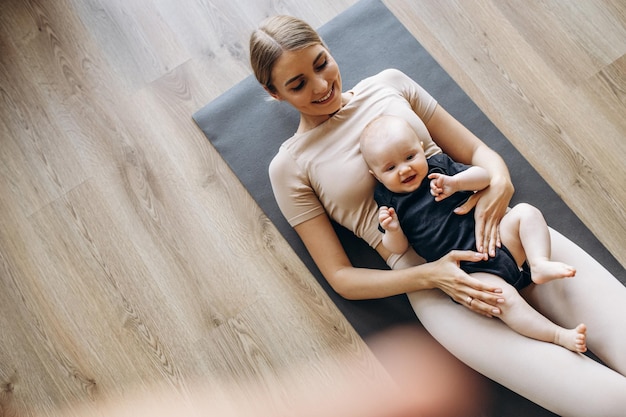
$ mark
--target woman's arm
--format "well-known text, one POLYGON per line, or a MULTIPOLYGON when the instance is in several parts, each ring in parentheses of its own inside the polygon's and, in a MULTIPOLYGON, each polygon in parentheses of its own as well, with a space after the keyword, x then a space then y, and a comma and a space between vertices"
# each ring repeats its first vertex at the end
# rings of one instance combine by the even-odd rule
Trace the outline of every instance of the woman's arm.
POLYGON ((476 239, 479 251, 483 251, 487 247, 491 256, 495 256, 495 247, 500 245, 498 229, 499 224, 506 211, 514 190, 507 167, 502 158, 453 117, 444 109, 438 105, 426 125, 434 140, 450 157, 456 161, 471 165, 481 166, 488 171, 491 178, 489 187, 477 193, 466 202, 457 212, 461 214, 468 213, 475 205, 476 231, 476 239))
MULTIPOLYGON (((500 289, 486 284, 468 275, 458 267, 460 261, 474 261, 482 259, 482 255, 471 251, 454 251, 437 261, 405 269, 393 270, 382 270, 353 267, 348 258, 327 216, 321 215, 295 226, 296 230, 321 272, 336 292, 348 299, 375 299, 425 289, 439 288, 459 303, 468 306, 467 297, 472 297, 471 309, 487 316, 497 315, 501 311, 495 306, 502 301, 500 289)), ((388 254, 381 250, 383 257, 388 254)))

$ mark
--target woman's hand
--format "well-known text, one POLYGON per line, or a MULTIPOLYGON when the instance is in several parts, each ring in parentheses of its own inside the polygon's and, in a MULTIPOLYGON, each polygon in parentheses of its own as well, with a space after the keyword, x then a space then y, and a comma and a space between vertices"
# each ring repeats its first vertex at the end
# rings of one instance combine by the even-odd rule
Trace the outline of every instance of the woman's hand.
POLYGON ((488 253, 490 257, 495 257, 495 248, 501 246, 499 231, 499 223, 506 212, 511 198, 514 191, 514 187, 508 178, 500 177, 496 177, 491 180, 489 187, 476 193, 472 196, 462 205, 454 211, 458 214, 465 214, 475 207, 475 233, 477 245, 477 251, 484 253, 488 253))
POLYGON ((501 311, 498 305, 504 302, 501 288, 494 287, 479 280, 469 275, 459 268, 460 261, 480 261, 486 258, 485 254, 469 251, 452 251, 438 260, 427 264, 433 267, 433 277, 436 281, 434 286, 442 290, 454 300, 459 303, 484 316, 491 317, 499 315, 501 311))

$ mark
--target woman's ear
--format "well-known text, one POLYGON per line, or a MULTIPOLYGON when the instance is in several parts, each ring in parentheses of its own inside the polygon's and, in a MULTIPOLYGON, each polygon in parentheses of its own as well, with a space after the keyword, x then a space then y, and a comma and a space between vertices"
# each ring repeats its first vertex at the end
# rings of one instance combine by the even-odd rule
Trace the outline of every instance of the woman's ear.
POLYGON ((274 99, 280 101, 282 100, 278 94, 275 90, 267 86, 263 86, 263 87, 268 94, 274 99))

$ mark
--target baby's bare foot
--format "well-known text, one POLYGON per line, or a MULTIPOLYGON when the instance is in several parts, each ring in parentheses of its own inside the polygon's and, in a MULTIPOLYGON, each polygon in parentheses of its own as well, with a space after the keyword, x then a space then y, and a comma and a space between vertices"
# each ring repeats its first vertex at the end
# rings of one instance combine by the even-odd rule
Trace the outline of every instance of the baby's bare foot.
POLYGON ((547 260, 534 260, 531 266, 531 276, 533 283, 540 284, 546 283, 555 279, 566 278, 575 276, 576 270, 572 266, 559 262, 547 260))
POLYGON ((566 348, 575 352, 581 353, 586 352, 587 348, 586 343, 586 326, 583 324, 579 324, 576 328, 572 329, 565 329, 561 331, 557 332, 555 343, 566 348))

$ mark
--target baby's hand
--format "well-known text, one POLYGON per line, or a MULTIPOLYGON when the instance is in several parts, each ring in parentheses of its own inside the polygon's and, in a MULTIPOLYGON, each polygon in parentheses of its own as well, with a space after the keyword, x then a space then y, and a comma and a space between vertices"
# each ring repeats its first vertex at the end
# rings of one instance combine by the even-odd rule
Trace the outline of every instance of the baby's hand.
POLYGON ((395 209, 391 207, 381 206, 379 209, 379 222, 382 228, 387 231, 393 231, 398 230, 400 226, 395 209))
POLYGON ((453 177, 446 175, 438 173, 431 173, 427 178, 431 179, 430 186, 430 190, 431 194, 435 197, 435 201, 440 201, 452 195, 457 191, 453 177))

